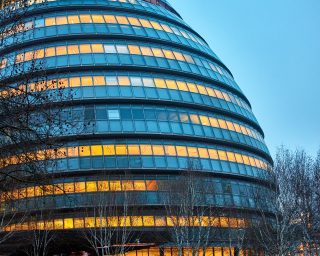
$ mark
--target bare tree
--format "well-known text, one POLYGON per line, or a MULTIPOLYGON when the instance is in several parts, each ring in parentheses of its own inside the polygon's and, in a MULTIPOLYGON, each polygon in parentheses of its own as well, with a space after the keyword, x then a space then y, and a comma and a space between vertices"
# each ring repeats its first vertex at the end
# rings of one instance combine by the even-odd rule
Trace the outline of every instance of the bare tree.
MULTIPOLYGON (((135 231, 134 228, 136 220, 132 213, 134 212, 138 213, 137 209, 133 210, 131 207, 135 205, 135 197, 133 196, 124 187, 122 192, 119 191, 118 184, 112 182, 111 179, 110 184, 109 192, 98 193, 94 198, 94 202, 92 202, 93 207, 88 207, 87 212, 87 218, 90 223, 85 227, 84 236, 91 246, 91 248, 95 251, 96 255, 123 255, 135 242, 139 242, 139 237, 135 231)), ((109 189, 101 187, 98 191, 104 191, 109 189)), ((102 183, 100 186, 104 186, 102 183)))
POLYGON ((212 193, 204 184, 204 178, 198 175, 196 171, 196 166, 192 163, 189 164, 189 169, 181 174, 178 182, 171 182, 168 188, 167 186, 168 193, 165 205, 167 215, 171 221, 168 228, 169 240, 174 244, 178 251, 178 255, 183 256, 183 249, 188 249, 193 256, 201 254, 201 252, 205 253, 206 249, 211 246, 213 241, 215 232, 219 222, 219 217, 214 213, 217 213, 213 206, 206 202, 206 196, 208 193, 212 193))

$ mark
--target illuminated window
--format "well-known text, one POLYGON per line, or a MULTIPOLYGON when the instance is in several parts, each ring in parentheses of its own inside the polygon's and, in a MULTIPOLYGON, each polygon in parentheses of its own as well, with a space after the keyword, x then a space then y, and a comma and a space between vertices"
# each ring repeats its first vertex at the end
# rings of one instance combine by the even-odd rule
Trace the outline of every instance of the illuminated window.
POLYGON ((96 192, 97 190, 97 183, 94 181, 87 181, 86 184, 86 192, 96 192))
POLYGON ((85 220, 85 227, 87 228, 91 228, 95 227, 95 218, 91 217, 86 217, 85 220))
POLYGON ((136 180, 134 182, 134 189, 138 191, 144 191, 146 190, 146 186, 145 181, 141 180, 142 181, 136 180))
POLYGON ((153 150, 153 154, 156 155, 164 155, 164 149, 162 145, 154 145, 152 146, 153 150))
POLYGON ((90 146, 81 146, 80 149, 80 153, 79 151, 80 155, 81 156, 90 156, 90 146))
POLYGON ((188 156, 187 149, 185 146, 176 146, 178 156, 180 156, 184 157, 188 156))
POLYGON ((104 18, 107 23, 117 23, 115 16, 111 15, 104 15, 104 18))
POLYGON ((109 182, 107 181, 98 181, 98 191, 103 192, 109 191, 109 182))
POLYGON ((141 47, 141 49, 142 55, 149 56, 153 56, 153 54, 150 48, 148 47, 141 47))
POLYGON ((114 145, 105 145, 103 146, 104 154, 105 155, 115 155, 115 150, 114 145))
POLYGON ((173 32, 170 27, 164 24, 160 25, 162 26, 163 30, 169 33, 173 33, 173 32))
POLYGON ((121 185, 120 181, 110 181, 110 190, 113 191, 121 191, 121 185))
POLYGON ((156 87, 161 88, 166 88, 166 84, 164 80, 162 79, 155 79, 155 83, 156 87))
POLYGON ((211 160, 212 159, 219 159, 218 153, 217 150, 213 149, 208 149, 209 155, 211 160))
POLYGON ((81 82, 82 86, 92 86, 93 84, 92 77, 88 77, 90 76, 86 77, 81 77, 81 82))
POLYGON ((127 155, 127 149, 126 145, 118 145, 114 146, 116 147, 116 155, 127 155))
POLYGON ((81 23, 92 23, 92 20, 90 15, 80 15, 80 19, 81 23))
POLYGON ((193 83, 187 83, 188 87, 190 92, 197 93, 198 93, 198 91, 197 86, 193 83))
POLYGON ((131 25, 136 26, 141 26, 141 25, 140 21, 136 18, 132 17, 129 17, 128 19, 131 25))
POLYGON ((180 61, 185 61, 184 57, 181 53, 177 52, 173 52, 176 59, 180 61))
POLYGON ((76 15, 71 15, 73 16, 68 16, 68 23, 71 24, 76 24, 80 23, 80 20, 78 16, 76 15))
POLYGON ((134 186, 133 181, 129 181, 129 180, 127 181, 122 181, 122 190, 125 191, 132 191, 134 190, 134 186))
POLYGON ((118 77, 119 85, 124 86, 128 86, 130 85, 130 81, 128 77, 126 76, 120 76, 118 77))
POLYGON ((74 183, 64 183, 64 192, 67 193, 74 193, 74 183))
POLYGON ((71 218, 66 218, 68 219, 64 219, 64 229, 73 229, 74 227, 73 223, 73 219, 71 218))
POLYGON ((94 83, 94 85, 98 86, 105 85, 105 78, 102 76, 95 76, 93 77, 94 83))
POLYGON ((176 89, 178 88, 176 82, 173 80, 166 80, 166 82, 168 89, 178 90, 176 89))
POLYGON ((95 53, 104 53, 104 49, 102 44, 93 44, 91 45, 92 49, 92 52, 95 53))
POLYGON ((56 17, 56 24, 59 25, 63 25, 68 24, 67 19, 67 17, 63 16, 61 17, 56 17))
POLYGON ((85 53, 83 54, 87 53, 91 53, 91 48, 89 44, 81 44, 80 47, 80 53, 85 53))
POLYGON ((219 247, 215 247, 214 250, 214 255, 217 256, 223 256, 223 253, 222 248, 219 247))
POLYGON ((128 45, 129 51, 131 54, 141 55, 141 52, 139 47, 137 46, 132 45, 128 45))
POLYGON ((152 26, 149 21, 142 19, 140 19, 140 21, 143 27, 148 28, 152 28, 152 26))
POLYGON ((74 221, 74 228, 79 228, 77 229, 81 228, 84 228, 84 219, 80 218, 75 218, 74 221))
POLYGON ((134 216, 130 217, 132 218, 132 226, 138 227, 142 227, 143 225, 143 220, 142 216, 134 216))
POLYGON ((158 186, 156 181, 154 180, 150 180, 148 181, 147 179, 146 184, 147 190, 154 191, 158 190, 158 186))
POLYGON ((161 216, 155 216, 155 226, 158 227, 162 227, 166 226, 166 218, 161 216))
POLYGON ((74 189, 76 193, 82 193, 86 191, 86 186, 85 182, 75 182, 74 187, 75 185, 75 189, 74 189))
POLYGON ((236 160, 235 156, 233 152, 227 152, 227 156, 229 161, 233 162, 237 161, 236 160))
POLYGON ((165 57, 169 59, 175 59, 175 58, 172 51, 168 50, 163 50, 165 57))
POLYGON ((95 146, 91 146, 91 152, 92 156, 99 156, 103 155, 102 150, 102 146, 100 145, 93 145, 95 146))
POLYGON ((188 153, 190 157, 199 157, 197 148, 193 147, 187 147, 188 153))
POLYGON ((94 23, 104 23, 105 22, 103 16, 101 15, 92 15, 92 19, 94 23))
POLYGON ((219 159, 225 161, 227 161, 227 155, 225 151, 218 150, 219 159))
POLYGON ((139 145, 128 145, 128 149, 129 155, 140 155, 140 149, 139 145))
POLYGON ((73 77, 69 79, 69 80, 70 87, 76 87, 80 86, 81 82, 80 81, 80 77, 73 77))
POLYGON ((160 57, 163 58, 164 56, 164 55, 161 49, 157 48, 152 48, 153 55, 156 57, 160 57))
POLYGON ((116 18, 119 24, 129 24, 129 23, 126 17, 122 16, 117 16, 116 18))
POLYGON ((144 226, 148 227, 149 226, 153 226, 155 225, 154 218, 153 216, 143 216, 143 220, 144 226))
POLYGON ((196 124, 200 124, 200 121, 198 115, 192 114, 191 113, 190 118, 191 122, 196 124))
POLYGON ((46 48, 45 51, 45 56, 48 57, 55 56, 55 47, 49 47, 51 48, 46 48))
POLYGON ((166 146, 165 144, 164 149, 165 147, 165 152, 167 156, 175 156, 177 155, 176 151, 175 146, 166 146))
POLYGON ((65 46, 59 46, 57 47, 56 48, 56 54, 57 56, 62 55, 66 55, 67 53, 67 47, 65 46))
POLYGON ((61 219, 55 219, 54 222, 54 228, 60 230, 58 229, 63 229, 63 220, 61 219))
POLYGON ((150 145, 140 145, 140 150, 142 155, 152 155, 152 149, 150 145))
POLYGON ((198 149, 200 158, 209 158, 209 156, 208 152, 206 148, 200 148, 198 149))
POLYGON ((56 25, 55 18, 55 17, 51 18, 46 18, 45 21, 45 26, 51 26, 56 25))

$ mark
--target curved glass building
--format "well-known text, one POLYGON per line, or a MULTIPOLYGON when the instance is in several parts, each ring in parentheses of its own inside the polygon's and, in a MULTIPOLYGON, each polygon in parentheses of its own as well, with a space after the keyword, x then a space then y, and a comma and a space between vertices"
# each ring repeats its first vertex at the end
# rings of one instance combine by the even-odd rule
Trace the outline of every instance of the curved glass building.
MULTIPOLYGON (((48 189, 41 192, 40 186, 27 186, 14 191, 17 212, 27 210, 36 215, 39 211, 50 212, 50 216, 31 220, 27 218, 21 223, 15 223, 6 227, 7 231, 17 230, 27 233, 36 228, 57 231, 63 239, 54 246, 54 252, 59 253, 70 250, 87 250, 89 244, 80 236, 84 230, 103 226, 94 212, 99 203, 98 199, 108 194, 117 195, 116 204, 121 204, 125 197, 134 196, 128 203, 128 222, 122 223, 123 212, 109 216, 120 228, 125 226, 135 229, 135 239, 128 241, 132 249, 127 254, 174 255, 174 241, 165 236, 174 225, 168 214, 167 200, 171 185, 181 182, 183 173, 192 173, 201 180, 201 187, 209 189, 204 200, 207 207, 215 210, 216 221, 212 225, 218 230, 208 249, 208 255, 230 255, 239 246, 230 237, 230 230, 242 229, 251 222, 259 211, 271 212, 267 199, 273 192, 272 188, 271 157, 264 141, 264 134, 252 112, 250 103, 235 81, 230 71, 197 32, 184 22, 176 10, 165 0, 58 0, 39 3, 32 3, 23 17, 23 25, 20 30, 4 36, 5 47, 0 50, 1 59, 0 72, 6 75, 16 63, 26 68, 34 61, 42 62, 45 67, 47 84, 55 84, 44 89, 72 91, 74 97, 65 107, 70 114, 67 118, 78 125, 60 136, 66 142, 58 151, 63 153, 54 160, 56 164, 50 170, 55 176, 52 184, 40 184, 48 189), (265 196, 263 202, 256 202, 255 191, 262 192, 265 196)), ((35 86, 31 81, 29 87, 35 86)))

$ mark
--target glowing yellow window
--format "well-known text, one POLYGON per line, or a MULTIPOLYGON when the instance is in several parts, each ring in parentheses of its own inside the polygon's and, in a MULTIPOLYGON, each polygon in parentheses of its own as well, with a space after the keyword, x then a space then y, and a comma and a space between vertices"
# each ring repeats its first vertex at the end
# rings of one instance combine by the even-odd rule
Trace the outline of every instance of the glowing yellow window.
POLYGON ((129 23, 126 17, 122 16, 117 16, 116 18, 119 24, 129 24, 129 23))
POLYGON ((92 86, 93 84, 92 77, 86 76, 88 77, 81 77, 81 82, 82 86, 92 86))
POLYGON ((156 181, 154 180, 147 180, 146 183, 147 190, 151 191, 155 191, 158 190, 158 185, 156 181))
POLYGON ((74 183, 64 183, 64 193, 74 193, 74 183))
POLYGON ((152 155, 152 147, 149 145, 140 145, 140 150, 142 155, 152 155))
POLYGON ((178 88, 176 82, 173 80, 166 80, 166 82, 168 89, 170 89, 177 90, 178 88))
POLYGON ((175 226, 177 223, 177 218, 173 216, 167 216, 166 218, 167 226, 175 226))
POLYGON ((197 88, 200 94, 207 95, 207 91, 205 87, 200 85, 197 85, 197 88))
POLYGON ((59 230, 59 229, 63 229, 63 219, 55 219, 54 222, 54 229, 59 230))
POLYGON ((198 116, 199 115, 191 114, 190 117, 191 122, 195 124, 200 124, 200 120, 198 116))
POLYGON ((117 23, 115 16, 111 15, 104 15, 104 18, 107 23, 113 23, 113 24, 117 23))
POLYGON ((208 150, 205 148, 200 148, 198 149, 200 158, 209 158, 208 150))
POLYGON ((228 94, 223 92, 222 91, 223 97, 224 97, 226 101, 231 101, 231 100, 228 94))
POLYGON ((176 151, 175 146, 168 146, 166 145, 164 146, 165 150, 165 154, 168 156, 175 156, 177 155, 176 151))
POLYGON ((90 156, 90 146, 80 146, 80 152, 79 150, 80 156, 90 156))
POLYGON ((67 47, 65 46, 59 46, 57 47, 56 48, 56 54, 57 56, 62 55, 66 55, 67 53, 67 47))
POLYGON ((79 50, 78 45, 69 45, 67 46, 68 50, 68 54, 79 54, 79 50))
POLYGON ((234 123, 235 130, 239 133, 241 133, 241 129, 239 125, 239 124, 234 123))
POLYGON ((152 51, 155 57, 159 57, 163 58, 164 56, 164 55, 161 49, 157 48, 152 48, 152 51))
POLYGON ((153 56, 153 54, 150 48, 148 47, 141 47, 141 49, 142 55, 147 56, 153 56))
POLYGON ((225 151, 218 150, 219 159, 225 161, 229 160, 227 159, 227 155, 225 151))
POLYGON ((156 87, 159 88, 166 88, 166 84, 164 80, 162 79, 156 78, 158 79, 154 79, 156 87))
POLYGON ((222 94, 219 90, 215 90, 215 94, 216 94, 218 98, 223 99, 224 99, 222 94))
POLYGON ((84 193, 86 190, 86 186, 85 182, 75 182, 74 186, 76 187, 74 189, 76 193, 84 193))
POLYGON ((27 197, 34 197, 35 194, 34 187, 28 187, 27 190, 26 194, 27 192, 27 197))
POLYGON ((156 155, 164 155, 164 149, 162 145, 154 145, 152 146, 153 150, 153 154, 156 155))
POLYGON ((106 222, 108 227, 117 227, 119 226, 119 222, 118 217, 107 217, 107 218, 106 222))
POLYGON ((245 155, 242 155, 244 163, 244 164, 249 165, 250 165, 249 157, 245 155))
POLYGON ((129 77, 125 76, 119 76, 118 79, 119 85, 122 86, 128 86, 130 85, 130 81, 129 77))
POLYGON ((197 148, 193 147, 187 147, 189 157, 199 157, 197 148))
POLYGON ((97 185, 96 181, 87 181, 86 184, 86 192, 96 192, 97 190, 97 185))
POLYGON ((25 53, 24 61, 25 59, 25 61, 29 61, 33 59, 34 57, 34 51, 29 51, 25 53))
POLYGON ((213 89, 208 87, 206 89, 208 93, 209 96, 217 98, 216 97, 216 95, 213 89))
POLYGON ((16 55, 16 59, 15 62, 18 63, 25 61, 24 60, 24 53, 21 53, 16 55))
POLYGON ((192 83, 187 83, 188 87, 190 92, 197 93, 198 93, 198 90, 196 84, 192 83))
POLYGON ((84 228, 84 219, 80 218, 75 218, 74 221, 74 228, 81 229, 79 228, 84 228))
POLYGON ((251 167, 252 166, 257 166, 255 162, 255 159, 253 157, 249 157, 251 167))
MULTIPOLYGON (((119 217, 119 226, 122 227, 130 227, 131 225, 131 221, 130 216, 123 216, 119 217)), ((126 256, 128 256, 127 253, 126 256)))
POLYGON ((137 227, 142 227, 143 225, 143 220, 142 216, 132 216, 131 218, 132 226, 137 227))
POLYGON ((165 57, 169 59, 175 59, 175 58, 172 51, 168 50, 163 50, 165 57))
POLYGON ((128 19, 131 25, 136 26, 141 26, 141 24, 137 18, 132 17, 128 17, 128 19))
POLYGON ((164 24, 160 25, 162 26, 163 30, 169 33, 173 33, 172 29, 168 26, 164 24))
POLYGON ((160 256, 160 248, 152 247, 154 248, 149 248, 149 256, 160 256))
POLYGON ((139 145, 128 145, 128 149, 129 155, 140 155, 140 149, 139 145))
POLYGON ((161 216, 155 216, 155 226, 158 227, 165 227, 166 225, 166 218, 161 216))
POLYGON ((148 227, 153 226, 155 225, 154 218, 153 216, 143 216, 143 220, 144 226, 148 227))
POLYGON ((59 17, 56 17, 56 24, 59 25, 63 25, 68 24, 67 17, 63 16, 59 17))
POLYGON ((177 155, 181 157, 181 156, 184 157, 188 156, 187 149, 185 146, 176 146, 177 155))
POLYGON ((215 118, 210 117, 210 119, 209 117, 210 123, 212 127, 215 127, 219 128, 219 124, 217 119, 215 118))
POLYGON ((107 181, 98 181, 98 191, 103 192, 109 191, 109 182, 107 181))
POLYGON ((134 183, 134 189, 138 191, 144 191, 146 190, 146 186, 145 181, 141 180, 135 180, 134 183))
POLYGON ((189 91, 186 83, 181 81, 178 81, 177 83, 179 90, 184 91, 189 91))
POLYGON ((100 145, 94 145, 92 146, 91 147, 91 155, 94 156, 101 156, 103 155, 102 150, 102 146, 100 145))
POLYGON ((133 191, 134 189, 134 185, 132 180, 126 180, 128 181, 124 181, 120 182, 122 183, 122 191, 133 191))
POLYGON ((80 81, 80 77, 73 77, 69 79, 70 88, 71 87, 79 87, 81 83, 80 81))
POLYGON ((143 27, 148 28, 152 28, 152 26, 149 21, 148 21, 144 19, 140 19, 140 21, 143 27))
POLYGON ((105 85, 105 78, 102 76, 95 76, 93 77, 94 85, 96 86, 100 86, 105 85))
POLYGON ((195 64, 195 62, 192 57, 193 56, 191 56, 187 54, 183 54, 183 56, 186 62, 190 63, 195 64))
POLYGON ((54 194, 56 195, 60 195, 64 193, 64 188, 63 184, 55 184, 53 188, 54 190, 54 194))
POLYGON ((214 255, 217 256, 223 256, 223 253, 222 248, 219 247, 215 247, 214 250, 214 255))
POLYGON ((116 145, 116 155, 127 155, 127 146, 125 145, 116 145))
POLYGON ((78 16, 76 15, 71 15, 73 16, 68 16, 68 23, 71 24, 76 24, 80 23, 80 20, 78 16))
POLYGON ((227 129, 227 125, 225 121, 221 119, 218 119, 218 121, 220 128, 225 129, 227 129))
POLYGON ((80 15, 80 19, 81 23, 92 23, 92 20, 90 15, 80 15))
POLYGON ((201 124, 205 126, 210 126, 210 122, 208 117, 204 116, 199 116, 200 118, 201 124))
POLYGON ((46 18, 45 21, 45 26, 51 26, 56 25, 55 18, 56 17, 51 17, 53 18, 46 18))
POLYGON ((91 53, 91 48, 89 44, 82 44, 84 45, 80 45, 80 53, 91 53))
POLYGON ((87 228, 91 228, 95 227, 95 218, 91 217, 85 217, 85 227, 87 228))
POLYGON ((142 55, 141 54, 141 52, 139 47, 138 46, 130 45, 128 46, 130 54, 142 55))
POLYGON ((92 48, 92 52, 95 53, 104 53, 104 49, 102 45, 103 44, 92 44, 91 46, 92 48))
POLYGON ((104 154, 105 155, 115 155, 115 150, 114 145, 105 145, 103 146, 104 154))
POLYGON ((34 58, 39 59, 44 58, 44 49, 39 49, 35 51, 34 58))
POLYGON ((113 191, 121 191, 121 185, 120 181, 110 181, 110 190, 113 191))
POLYGON ((41 187, 39 186, 35 186, 34 191, 35 189, 35 196, 37 197, 38 196, 42 196, 43 195, 43 191, 41 187))
POLYGON ((70 85, 69 84, 68 78, 61 78, 56 82, 54 81, 50 81, 50 83, 47 83, 47 87, 51 89, 54 89, 58 87, 59 88, 66 88, 70 85))
POLYGON ((229 161, 234 162, 236 162, 236 160, 235 156, 233 152, 227 152, 227 156, 229 161))
POLYGON ((102 15, 92 15, 92 19, 94 23, 105 23, 104 19, 102 15))
POLYGON ((239 163, 243 163, 242 155, 238 153, 235 153, 236 162, 239 163))
POLYGON ((184 57, 181 53, 177 52, 173 52, 176 59, 180 61, 185 61, 184 57))
POLYGON ((64 229, 73 229, 74 227, 73 223, 73 219, 71 218, 68 218, 64 219, 64 229))
POLYGON ((154 29, 159 30, 163 30, 161 26, 158 22, 150 21, 151 24, 154 29))
POLYGON ((227 128, 232 131, 236 130, 235 129, 232 122, 228 121, 226 121, 227 128))

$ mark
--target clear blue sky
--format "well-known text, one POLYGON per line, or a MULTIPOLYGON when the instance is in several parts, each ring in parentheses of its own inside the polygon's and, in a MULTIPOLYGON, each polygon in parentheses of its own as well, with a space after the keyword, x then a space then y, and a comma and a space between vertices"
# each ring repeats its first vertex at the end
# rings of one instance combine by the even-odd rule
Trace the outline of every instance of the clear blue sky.
POLYGON ((314 156, 320 147, 320 11, 320 0, 171 0, 170 2, 180 13, 186 22, 204 37, 211 47, 228 67, 232 72, 237 82, 251 102, 254 112, 266 135, 266 142, 273 156, 277 147, 283 144, 292 149, 302 148, 314 156))

